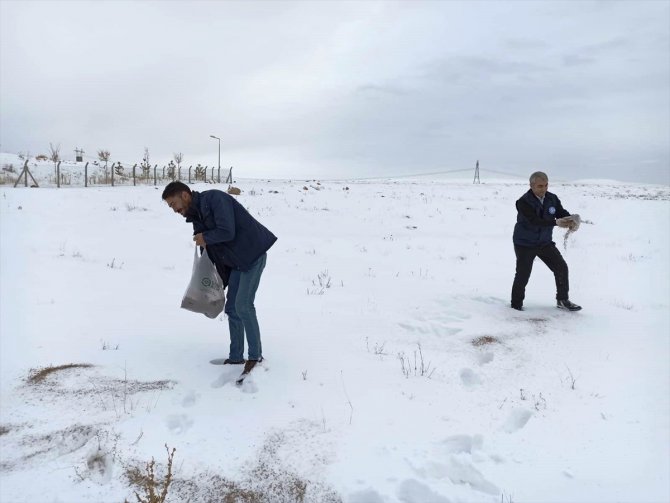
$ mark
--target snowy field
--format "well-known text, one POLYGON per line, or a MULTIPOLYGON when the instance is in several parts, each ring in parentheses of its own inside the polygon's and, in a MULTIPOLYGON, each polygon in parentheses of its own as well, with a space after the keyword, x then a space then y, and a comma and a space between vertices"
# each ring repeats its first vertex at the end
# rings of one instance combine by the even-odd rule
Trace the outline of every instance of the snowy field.
POLYGON ((225 317, 212 320, 178 308, 192 269, 191 228, 161 201, 161 187, 120 187, 15 189, 1 186, 0 501, 6 503, 136 502, 147 462, 155 458, 158 479, 165 473, 168 456, 164 445, 176 449, 167 501, 192 503, 228 501, 385 503, 510 502, 670 502, 670 344, 670 188, 601 181, 549 184, 568 210, 590 220, 564 244, 562 229, 553 234, 570 268, 571 299, 585 308, 576 314, 555 309, 553 275, 536 260, 523 313, 508 308, 515 263, 511 235, 516 216, 514 201, 528 189, 524 182, 421 180, 337 182, 241 180, 239 201, 280 238, 270 252, 256 301, 263 337, 265 361, 239 389, 232 381, 239 371, 209 364, 210 359, 227 356, 228 335, 225 317))

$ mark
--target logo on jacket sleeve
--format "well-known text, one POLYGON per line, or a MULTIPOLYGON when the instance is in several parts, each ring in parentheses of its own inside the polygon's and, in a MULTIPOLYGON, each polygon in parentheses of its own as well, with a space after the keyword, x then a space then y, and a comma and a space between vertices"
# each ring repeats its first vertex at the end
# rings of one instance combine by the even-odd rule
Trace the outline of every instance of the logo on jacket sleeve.
POLYGON ((554 215, 556 212, 556 208, 552 206, 548 209, 549 214, 554 215))

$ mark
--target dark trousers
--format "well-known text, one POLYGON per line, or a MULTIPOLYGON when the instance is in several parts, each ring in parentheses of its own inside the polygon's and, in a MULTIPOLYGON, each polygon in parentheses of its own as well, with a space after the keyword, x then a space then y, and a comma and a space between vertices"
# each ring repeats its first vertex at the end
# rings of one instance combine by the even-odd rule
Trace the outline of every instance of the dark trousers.
POLYGON ((539 257, 549 268, 554 273, 556 286, 556 300, 567 300, 569 287, 568 272, 568 266, 554 243, 551 243, 540 247, 530 247, 514 246, 516 257, 516 272, 512 289, 511 303, 515 306, 522 306, 525 295, 525 289, 530 277, 535 257, 539 257))

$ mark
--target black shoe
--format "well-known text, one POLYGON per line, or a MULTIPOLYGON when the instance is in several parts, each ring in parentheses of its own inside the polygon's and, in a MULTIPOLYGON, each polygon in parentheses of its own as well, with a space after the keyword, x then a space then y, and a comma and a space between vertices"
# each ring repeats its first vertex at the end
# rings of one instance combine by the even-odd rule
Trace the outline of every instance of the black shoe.
POLYGON ((512 302, 511 307, 512 308, 516 310, 521 311, 523 311, 524 310, 522 306, 522 305, 513 304, 512 302))
POLYGON ((245 363, 245 359, 237 361, 233 360, 226 358, 223 363, 225 365, 238 365, 243 364, 245 363))
POLYGON ((571 311, 578 311, 582 309, 582 307, 573 303, 570 301, 566 299, 567 300, 558 300, 557 303, 557 308, 564 309, 571 311))

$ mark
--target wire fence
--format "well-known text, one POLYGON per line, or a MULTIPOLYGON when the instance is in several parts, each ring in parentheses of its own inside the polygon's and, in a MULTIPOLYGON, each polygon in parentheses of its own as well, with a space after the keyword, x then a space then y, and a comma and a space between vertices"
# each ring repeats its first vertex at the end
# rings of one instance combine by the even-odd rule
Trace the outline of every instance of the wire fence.
POLYGON ((32 187, 95 186, 114 186, 161 185, 171 181, 215 183, 232 183, 232 167, 226 168, 197 165, 188 167, 171 164, 161 166, 157 165, 113 163, 108 164, 63 162, 52 163, 44 162, 32 162, 25 160, 22 167, 17 167, 12 164, 3 165, 0 175, 0 185, 32 187))

